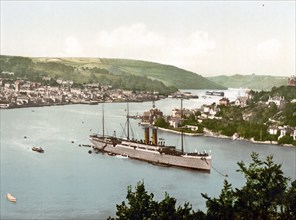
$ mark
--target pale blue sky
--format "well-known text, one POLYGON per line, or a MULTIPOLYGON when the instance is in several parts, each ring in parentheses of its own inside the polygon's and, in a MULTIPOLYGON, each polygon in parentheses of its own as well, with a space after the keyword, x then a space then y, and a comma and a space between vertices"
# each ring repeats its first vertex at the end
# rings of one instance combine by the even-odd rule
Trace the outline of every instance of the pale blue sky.
POLYGON ((295 74, 295 1, 9 1, 1 0, 1 54, 37 57, 54 57, 58 56, 69 57, 95 57, 139 59, 174 65, 195 72, 204 76, 227 74, 256 74, 289 76, 295 74))

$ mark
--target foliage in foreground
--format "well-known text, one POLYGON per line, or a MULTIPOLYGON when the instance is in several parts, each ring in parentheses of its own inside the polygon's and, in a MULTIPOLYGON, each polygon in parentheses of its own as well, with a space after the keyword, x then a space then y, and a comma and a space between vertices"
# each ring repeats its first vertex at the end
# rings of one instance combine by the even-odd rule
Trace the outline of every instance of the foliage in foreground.
POLYGON ((139 182, 135 188, 135 192, 133 192, 131 186, 128 186, 128 191, 127 195, 128 205, 123 201, 120 205, 116 205, 117 209, 116 216, 117 214, 117 218, 113 218, 109 217, 109 219, 155 219, 170 219, 174 220, 183 219, 194 219, 200 216, 205 216, 201 211, 195 212, 193 211, 192 206, 185 202, 184 206, 180 206, 176 207, 176 198, 171 197, 165 192, 165 197, 162 201, 158 202, 153 199, 154 197, 153 193, 148 194, 146 190, 143 182, 139 182))
POLYGON ((204 194, 201 195, 206 199, 206 205, 207 209, 205 213, 199 210, 197 212, 192 209, 192 205, 185 203, 184 206, 176 206, 176 199, 165 193, 165 198, 159 202, 153 199, 154 195, 152 193, 148 194, 142 181, 138 183, 133 193, 131 186, 128 187, 127 200, 128 205, 124 201, 119 205, 117 205, 116 218, 109 217, 109 219, 155 219, 159 220, 170 219, 221 219, 221 220, 234 219, 296 219, 296 180, 293 181, 290 187, 288 186, 289 178, 285 177, 281 169, 281 165, 273 162, 273 156, 268 156, 265 161, 260 161, 258 153, 251 153, 252 161, 248 166, 243 162, 238 163, 239 168, 237 171, 243 174, 246 180, 246 184, 242 187, 233 189, 230 183, 226 179, 220 195, 216 198, 211 198, 204 194))

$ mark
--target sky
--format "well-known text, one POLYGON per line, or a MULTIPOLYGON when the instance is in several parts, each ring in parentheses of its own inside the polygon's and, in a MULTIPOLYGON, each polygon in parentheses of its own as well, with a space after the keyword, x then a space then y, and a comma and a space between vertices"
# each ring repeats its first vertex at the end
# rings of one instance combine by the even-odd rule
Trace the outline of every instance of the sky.
POLYGON ((34 57, 84 57, 121 58, 143 60, 172 65, 194 72, 203 76, 209 76, 243 74, 290 76, 295 74, 295 19, 295 1, 133 1, 18 1, 1 0, 1 6, 1 55, 12 55, 34 57))

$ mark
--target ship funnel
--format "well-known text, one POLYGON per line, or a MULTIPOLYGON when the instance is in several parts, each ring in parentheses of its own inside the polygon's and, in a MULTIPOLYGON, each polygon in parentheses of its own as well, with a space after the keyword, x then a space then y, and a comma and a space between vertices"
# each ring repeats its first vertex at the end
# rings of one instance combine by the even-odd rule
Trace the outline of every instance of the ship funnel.
POLYGON ((149 127, 145 127, 144 136, 145 140, 145 144, 149 144, 149 127))
POLYGON ((155 128, 153 128, 152 133, 152 143, 153 145, 157 145, 157 129, 155 128))

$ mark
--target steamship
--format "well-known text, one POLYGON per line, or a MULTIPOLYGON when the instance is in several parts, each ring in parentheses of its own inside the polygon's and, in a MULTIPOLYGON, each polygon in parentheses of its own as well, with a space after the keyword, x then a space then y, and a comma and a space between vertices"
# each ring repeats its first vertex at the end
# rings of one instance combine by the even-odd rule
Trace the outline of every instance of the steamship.
POLYGON ((222 91, 206 91, 205 95, 206 93, 206 95, 215 96, 224 96, 224 92, 222 91))
POLYGON ((115 134, 112 136, 108 136, 104 135, 104 110, 103 112, 102 117, 103 131, 103 135, 96 134, 90 135, 90 140, 94 145, 93 147, 95 152, 104 152, 110 155, 119 155, 130 158, 148 162, 157 165, 172 166, 210 172, 211 168, 211 155, 205 152, 196 152, 188 153, 184 152, 183 145, 183 132, 181 132, 182 139, 181 143, 181 151, 174 146, 167 146, 163 139, 157 139, 157 127, 144 127, 144 140, 137 140, 129 138, 129 117, 127 112, 127 138, 118 138, 115 134), (150 142, 150 130, 152 130, 152 139, 150 142))

